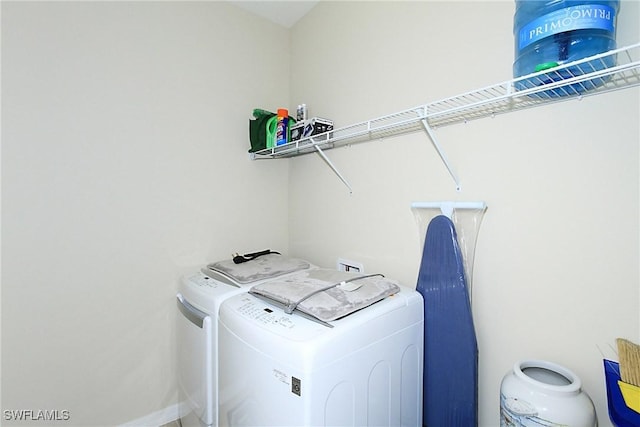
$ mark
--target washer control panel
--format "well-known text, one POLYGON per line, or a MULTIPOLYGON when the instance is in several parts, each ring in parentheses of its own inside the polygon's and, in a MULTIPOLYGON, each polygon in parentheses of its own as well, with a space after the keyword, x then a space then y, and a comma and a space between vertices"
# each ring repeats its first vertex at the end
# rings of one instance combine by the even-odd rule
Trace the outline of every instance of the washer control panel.
POLYGON ((264 325, 277 325, 277 326, 289 329, 295 327, 295 323, 290 315, 285 314, 279 310, 276 311, 257 300, 253 298, 247 298, 242 300, 245 302, 237 308, 237 312, 244 317, 264 325))

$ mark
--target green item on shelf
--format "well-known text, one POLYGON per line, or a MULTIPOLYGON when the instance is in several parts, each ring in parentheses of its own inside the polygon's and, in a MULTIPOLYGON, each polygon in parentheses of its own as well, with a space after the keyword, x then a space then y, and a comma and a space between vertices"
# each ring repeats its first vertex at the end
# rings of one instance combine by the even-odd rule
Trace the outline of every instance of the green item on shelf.
POLYGON ((253 114, 254 118, 259 118, 262 116, 270 116, 275 114, 269 111, 257 108, 253 110, 253 114))
MULTIPOLYGON (((273 148, 276 144, 277 122, 277 115, 268 119, 266 126, 266 148, 273 148)), ((291 127, 297 122, 291 117, 289 117, 288 123, 287 127, 288 135, 287 141, 291 141, 291 127)))
MULTIPOLYGON (((266 110, 256 108, 253 111, 253 115, 255 119, 250 120, 249 125, 250 143, 251 147, 248 151, 251 153, 275 146, 275 141, 277 114, 266 110)), ((288 123, 289 140, 290 142, 290 133, 291 127, 296 121, 290 116, 288 123)))
POLYGON ((276 114, 262 109, 254 109, 253 114, 255 118, 249 122, 250 145, 251 145, 249 152, 255 152, 267 148, 267 123, 272 117, 276 117, 276 114))
POLYGON ((266 148, 271 148, 275 146, 276 133, 277 121, 277 114, 276 116, 270 117, 266 124, 266 148))

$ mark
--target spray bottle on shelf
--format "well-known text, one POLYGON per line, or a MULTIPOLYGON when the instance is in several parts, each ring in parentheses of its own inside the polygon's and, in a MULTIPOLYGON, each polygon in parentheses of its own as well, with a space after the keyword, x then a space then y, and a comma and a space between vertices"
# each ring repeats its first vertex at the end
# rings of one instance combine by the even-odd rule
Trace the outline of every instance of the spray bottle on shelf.
POLYGON ((307 107, 306 104, 301 104, 297 106, 296 121, 298 122, 302 122, 308 119, 307 107))
POLYGON ((288 114, 288 109, 278 109, 277 112, 276 138, 276 145, 278 146, 283 145, 289 142, 288 139, 288 123, 289 119, 288 114))

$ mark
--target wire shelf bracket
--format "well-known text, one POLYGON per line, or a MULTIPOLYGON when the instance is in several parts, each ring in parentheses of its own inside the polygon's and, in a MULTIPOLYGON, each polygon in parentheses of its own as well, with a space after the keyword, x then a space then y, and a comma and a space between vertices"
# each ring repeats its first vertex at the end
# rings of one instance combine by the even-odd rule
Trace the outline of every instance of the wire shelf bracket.
POLYGON ((316 145, 315 148, 320 157, 325 161, 332 170, 349 190, 350 194, 352 194, 353 190, 351 186, 332 162, 318 145, 316 145))
POLYGON ((425 105, 425 118, 421 118, 420 122, 425 132, 429 138, 432 144, 436 150, 441 160, 444 164, 449 174, 453 180, 456 186, 456 191, 461 192, 461 185, 458 177, 450 163, 445 153, 442 149, 437 139, 433 130, 429 124, 426 118, 426 111, 427 107, 425 105))

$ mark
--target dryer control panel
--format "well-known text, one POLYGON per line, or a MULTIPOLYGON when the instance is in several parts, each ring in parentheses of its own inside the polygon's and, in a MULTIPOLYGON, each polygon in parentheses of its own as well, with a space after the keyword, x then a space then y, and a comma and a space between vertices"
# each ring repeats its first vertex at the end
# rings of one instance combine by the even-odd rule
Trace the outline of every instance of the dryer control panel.
POLYGON ((228 284, 219 281, 209 277, 201 272, 199 272, 183 277, 180 283, 179 291, 190 304, 216 318, 217 316, 219 305, 227 298, 238 293, 245 291, 244 289, 228 284))
POLYGON ((187 280, 197 287, 214 289, 222 287, 227 287, 229 285, 213 279, 207 276, 200 272, 189 276, 187 280))

